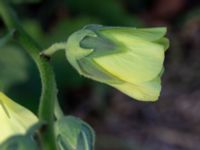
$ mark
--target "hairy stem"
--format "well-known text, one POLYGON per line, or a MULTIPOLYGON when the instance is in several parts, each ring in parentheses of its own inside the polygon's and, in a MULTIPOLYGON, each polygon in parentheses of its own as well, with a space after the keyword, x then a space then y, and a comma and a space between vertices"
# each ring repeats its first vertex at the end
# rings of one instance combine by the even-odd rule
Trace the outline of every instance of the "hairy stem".
POLYGON ((66 47, 66 42, 62 42, 60 43, 56 43, 51 46, 48 48, 44 50, 39 54, 46 57, 51 57, 51 55, 52 55, 56 52, 60 50, 64 50, 66 47))
POLYGON ((46 59, 41 58, 39 54, 42 49, 22 28, 16 16, 5 0, 0 0, 0 14, 6 26, 9 30, 15 29, 16 31, 15 35, 14 36, 16 40, 20 43, 32 58, 35 62, 38 68, 40 74, 42 85, 42 89, 39 108, 39 119, 46 122, 47 126, 45 130, 41 132, 42 145, 42 149, 49 150, 55 150, 57 149, 55 140, 54 131, 54 109, 55 101, 57 98, 57 92, 56 83, 53 70, 49 63, 45 60, 46 59))
POLYGON ((57 99, 55 103, 55 107, 54 114, 55 112, 55 117, 57 120, 63 117, 64 115, 64 114, 59 104, 58 100, 57 99))

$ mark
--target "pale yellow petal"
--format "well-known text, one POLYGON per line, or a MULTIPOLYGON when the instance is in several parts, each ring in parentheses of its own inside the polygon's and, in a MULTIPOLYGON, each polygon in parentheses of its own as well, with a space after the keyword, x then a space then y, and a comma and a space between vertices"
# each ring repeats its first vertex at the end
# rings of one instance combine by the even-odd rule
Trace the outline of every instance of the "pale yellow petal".
POLYGON ((133 83, 139 83, 151 80, 157 76, 160 72, 163 66, 164 56, 164 47, 159 44, 154 43, 142 40, 136 37, 133 38, 123 34, 120 36, 114 36, 111 38, 117 42, 121 43, 121 48, 127 49, 126 50, 126 52, 125 52, 99 57, 94 58, 94 61, 106 70, 117 77, 125 81, 133 83))
POLYGON ((113 27, 111 28, 104 28, 100 29, 100 31, 99 32, 106 36, 106 37, 111 35, 113 34, 117 35, 116 34, 120 35, 122 34, 126 34, 128 36, 134 36, 140 38, 144 40, 150 41, 154 41, 158 40, 163 37, 164 37, 167 31, 168 30, 164 27, 145 28, 140 28, 124 27, 113 27))
POLYGON ((155 79, 151 81, 139 84, 138 85, 129 83, 119 84, 115 84, 111 85, 120 91, 124 93, 132 98, 143 101, 156 101, 159 97, 161 89, 160 80, 159 76, 158 78, 155 79))
POLYGON ((16 134, 24 134, 27 130, 30 127, 39 120, 37 118, 31 111, 13 101, 4 94, 1 91, 0 94, 0 130, 1 128, 0 137, 0 143, 2 142, 11 136, 15 135, 16 134))

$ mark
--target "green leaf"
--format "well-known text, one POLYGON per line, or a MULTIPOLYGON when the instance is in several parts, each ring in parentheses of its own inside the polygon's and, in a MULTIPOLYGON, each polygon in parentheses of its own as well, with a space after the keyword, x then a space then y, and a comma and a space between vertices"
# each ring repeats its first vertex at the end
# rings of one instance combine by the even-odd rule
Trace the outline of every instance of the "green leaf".
POLYGON ((30 34, 31 36, 36 42, 41 43, 42 40, 42 44, 46 42, 45 41, 44 33, 41 26, 40 22, 36 21, 38 20, 30 19, 25 19, 27 20, 23 20, 22 25, 22 26, 26 32, 30 34))
POLYGON ((0 48, 6 45, 7 42, 12 39, 12 38, 14 34, 15 30, 14 29, 10 31, 6 34, 6 35, 1 38, 0 39, 0 48))
POLYGON ((14 46, 3 46, 5 47, 0 47, 0 85, 0 89, 2 90, 6 90, 16 83, 25 81, 27 79, 28 75, 27 70, 28 66, 28 62, 24 54, 18 47, 14 46))
POLYGON ((59 147, 60 150, 93 150, 94 148, 95 137, 93 129, 86 123, 81 120, 78 118, 71 116, 65 116, 57 121, 55 124, 56 134, 57 140, 59 147))
POLYGON ((37 3, 41 1, 42 0, 10 0, 11 2, 15 4, 28 3, 37 3))

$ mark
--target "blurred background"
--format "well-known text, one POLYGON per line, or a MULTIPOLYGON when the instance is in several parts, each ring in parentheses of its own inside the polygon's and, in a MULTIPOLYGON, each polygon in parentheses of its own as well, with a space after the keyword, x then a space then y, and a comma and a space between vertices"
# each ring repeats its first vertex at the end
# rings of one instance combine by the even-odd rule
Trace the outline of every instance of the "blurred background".
MULTIPOLYGON (((166 55, 165 66, 165 71, 162 81, 162 92, 159 101, 152 103, 146 103, 137 101, 130 98, 114 89, 102 84, 87 79, 80 76, 68 63, 63 52, 58 52, 53 58, 51 62, 54 67, 59 90, 59 101, 65 113, 77 116, 88 122, 93 127, 96 132, 96 150, 200 150, 200 0, 61 0, 57 1, 53 0, 11 0, 15 8, 26 31, 39 43, 45 48, 58 41, 66 41, 70 34, 88 24, 100 24, 114 26, 148 27, 157 26, 168 26, 168 38, 170 39, 171 45, 166 55)), ((36 114, 40 92, 40 79, 35 64, 20 46, 12 41, 7 45, 0 48, 0 89, 4 91, 12 98, 30 109, 36 114)), ((6 31, 2 22, 0 22, 0 36, 5 35, 6 31)))

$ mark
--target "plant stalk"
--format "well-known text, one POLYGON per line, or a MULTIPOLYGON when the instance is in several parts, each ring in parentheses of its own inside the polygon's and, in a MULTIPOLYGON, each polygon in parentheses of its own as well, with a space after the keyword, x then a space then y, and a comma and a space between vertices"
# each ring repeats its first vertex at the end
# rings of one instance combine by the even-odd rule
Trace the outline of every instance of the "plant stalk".
POLYGON ((41 132, 42 145, 42 149, 49 150, 56 150, 57 148, 55 140, 54 129, 54 112, 55 100, 57 100, 57 92, 56 83, 53 70, 51 66, 48 61, 41 57, 40 56, 39 54, 42 49, 39 44, 34 41, 23 29, 20 24, 13 10, 8 5, 6 0, 0 0, 0 14, 2 18, 3 21, 8 29, 11 30, 15 29, 16 33, 15 31, 14 37, 23 47, 32 58, 35 62, 38 68, 40 74, 41 80, 42 88, 39 107, 39 111, 38 115, 40 120, 46 122, 47 124, 46 128, 42 131, 41 132))

